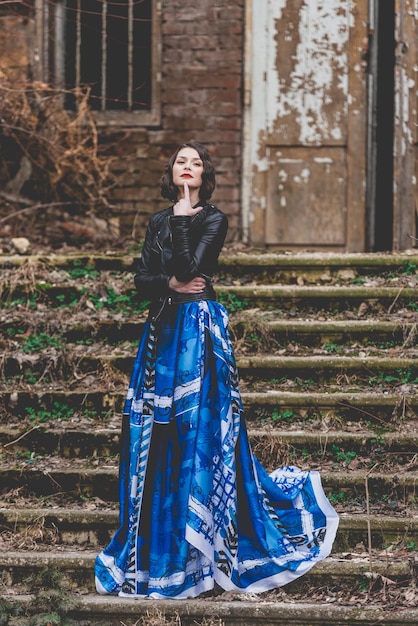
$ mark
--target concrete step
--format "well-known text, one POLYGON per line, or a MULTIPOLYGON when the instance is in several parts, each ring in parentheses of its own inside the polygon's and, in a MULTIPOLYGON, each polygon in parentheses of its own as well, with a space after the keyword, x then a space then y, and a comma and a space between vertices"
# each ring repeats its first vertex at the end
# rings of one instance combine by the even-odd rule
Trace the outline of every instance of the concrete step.
MULTIPOLYGON (((89 594, 72 596, 79 605, 67 615, 74 620, 74 626, 88 625, 93 626, 151 626, 168 626, 176 624, 183 626, 249 626, 250 624, 268 626, 377 626, 415 626, 418 622, 418 609, 413 606, 400 607, 367 600, 365 592, 363 602, 340 604, 331 593, 321 601, 313 602, 309 599, 298 601, 286 599, 265 599, 263 594, 256 596, 249 594, 234 594, 230 593, 207 599, 166 601, 132 599, 109 596, 105 597, 89 594)), ((30 615, 33 598, 27 594, 8 598, 12 605, 23 607, 30 615)), ((287 597, 284 591, 281 596, 287 597)))
MULTIPOLYGON (((318 564, 302 577, 285 586, 289 596, 293 593, 301 593, 313 585, 317 587, 324 585, 341 590, 348 590, 357 586, 361 580, 367 585, 371 576, 388 578, 399 585, 408 584, 416 574, 417 566, 413 555, 409 558, 405 558, 405 554, 372 555, 352 552, 348 554, 334 554, 318 564)), ((54 568, 60 570, 68 583, 68 589, 84 590, 90 593, 94 591, 94 561, 98 551, 79 550, 48 551, 9 551, 5 554, 0 554, 0 569, 2 580, 7 587, 25 593, 25 584, 30 576, 43 568, 54 568)))
MULTIPOLYGON (((337 419, 340 425, 347 421, 374 423, 383 428, 391 428, 391 421, 401 418, 404 424, 409 417, 413 424, 418 410, 418 395, 412 386, 404 385, 392 391, 390 387, 368 392, 358 391, 350 384, 344 392, 344 385, 340 384, 317 392, 310 390, 306 393, 269 389, 263 392, 242 392, 242 397, 246 419, 248 423, 258 422, 262 424, 291 424, 299 421, 305 423, 308 428, 312 421, 318 421, 337 419)), ((52 389, 42 384, 30 386, 30 390, 6 383, 0 394, 0 415, 4 415, 4 423, 11 423, 11 416, 17 416, 22 427, 29 413, 32 420, 27 423, 34 425, 41 422, 67 421, 71 423, 71 416, 79 417, 90 416, 94 420, 100 420, 102 426, 116 419, 118 425, 126 393, 125 386, 120 392, 88 388, 69 391, 62 389, 64 383, 55 384, 52 389)))
MULTIPOLYGON (((418 266, 418 254, 410 253, 303 253, 273 253, 248 250, 244 252, 224 252, 219 259, 219 266, 221 278, 231 276, 236 279, 242 276, 252 276, 261 282, 264 278, 267 282, 294 282, 302 273, 315 282, 333 279, 346 280, 357 276, 402 275, 408 276, 416 274, 418 266)), ((67 270, 89 268, 99 271, 130 272, 134 271, 135 255, 124 255, 110 251, 106 254, 92 253, 29 255, 0 255, 0 268, 7 270, 29 265, 36 270, 37 266, 67 270)))
POLYGON ((260 283, 264 281, 270 284, 276 282, 295 284, 302 276, 307 282, 317 283, 333 281, 348 281, 367 276, 383 276, 390 277, 402 275, 407 276, 416 275, 418 264, 418 254, 366 253, 343 254, 325 253, 267 253, 255 254, 250 252, 226 255, 220 256, 220 266, 221 278, 230 276, 235 280, 243 276, 251 276, 260 283))
MULTIPOLYGON (((392 376, 392 382, 417 384, 418 378, 418 358, 405 356, 332 356, 317 355, 313 356, 295 356, 265 355, 238 356, 237 363, 241 379, 272 382, 282 378, 286 380, 293 379, 315 381, 319 383, 337 382, 341 375, 348 377, 356 377, 356 382, 364 384, 374 384, 385 381, 385 377, 392 376)), ((53 349, 34 354, 19 352, 3 355, 3 375, 7 378, 18 377, 31 371, 35 380, 45 374, 45 370, 53 367, 57 374, 56 378, 68 378, 72 372, 75 376, 102 371, 107 366, 126 374, 131 372, 135 358, 136 349, 115 351, 110 354, 102 351, 100 347, 81 346, 79 350, 71 351, 71 346, 67 346, 67 351, 63 354, 53 349)))
MULTIPOLYGON (((395 466, 399 469, 405 464, 408 468, 418 454, 418 433, 414 427, 402 432, 382 432, 378 434, 370 430, 362 430, 358 432, 348 432, 327 428, 312 431, 292 429, 285 430, 281 427, 249 428, 249 439, 256 456, 268 467, 276 467, 280 462, 280 456, 290 455, 294 465, 303 462, 325 463, 330 461, 336 466, 348 467, 350 460, 356 459, 357 465, 369 465, 380 461, 384 457, 388 468, 395 466), (394 460, 389 463, 389 456, 394 460)), ((39 457, 49 456, 69 459, 116 458, 120 449, 120 429, 108 428, 92 423, 90 428, 67 426, 63 423, 59 428, 52 425, 20 428, 14 428, 0 425, 0 443, 5 453, 16 456, 14 463, 9 457, 7 461, 8 465, 19 464, 19 459, 23 457, 25 463, 29 453, 39 457)))
MULTIPOLYGON (((100 549, 108 543, 119 525, 118 508, 108 509, 98 503, 90 505, 97 508, 32 508, 11 506, 0 508, 0 530, 4 545, 19 545, 21 549, 37 549, 51 547, 72 547, 81 546, 100 549)), ((341 513, 339 527, 333 548, 334 552, 349 552, 355 549, 368 552, 369 547, 376 551, 386 549, 389 553, 395 550, 403 550, 405 557, 412 554, 412 548, 418 544, 418 512, 411 512, 402 515, 341 513)))
MULTIPOLYGON (((118 472, 117 459, 102 460, 94 458, 82 460, 72 459, 67 467, 59 457, 38 458, 29 456, 27 460, 13 466, 8 462, 3 462, 0 468, 0 481, 3 497, 12 502, 21 498, 49 499, 56 496, 68 498, 68 503, 98 498, 104 502, 113 503, 118 502, 118 472)), ((357 470, 346 468, 321 469, 319 464, 309 469, 319 469, 324 490, 332 502, 347 510, 355 509, 365 512, 368 504, 380 510, 382 507, 387 511, 395 512, 416 511, 416 487, 418 479, 418 472, 413 464, 411 471, 401 470, 394 472, 386 471, 384 463, 380 466, 357 470)))
MULTIPOLYGON (((370 311, 394 312, 401 307, 411 305, 411 311, 416 303, 416 287, 358 286, 333 286, 279 285, 275 284, 265 285, 233 285, 215 284, 215 290, 220 301, 232 312, 256 306, 263 308, 270 307, 280 309, 300 311, 330 309, 333 313, 355 310, 364 302, 368 303, 370 311)), ((44 282, 25 283, 19 282, 9 286, 3 285, 2 299, 4 308, 13 308, 18 304, 23 304, 30 301, 33 294, 33 308, 43 302, 53 309, 60 309, 66 306, 74 306, 85 294, 85 287, 81 281, 75 284, 51 284, 44 282)), ((123 302, 123 308, 127 312, 138 313, 145 310, 146 306, 137 302, 135 289, 129 286, 117 295, 123 299, 117 302, 107 295, 106 287, 101 285, 102 308, 120 309, 123 302)))
MULTIPOLYGON (((348 344, 357 343, 361 347, 398 346, 406 348, 417 344, 416 321, 382 321, 378 318, 371 320, 328 320, 311 321, 287 319, 276 320, 261 316, 259 310, 230 316, 232 333, 235 340, 247 339, 250 334, 254 334, 253 343, 262 346, 263 340, 284 346, 290 343, 302 346, 319 347, 336 344, 341 348, 348 344)), ((144 320, 128 320, 100 319, 92 315, 87 322, 74 324, 71 317, 60 327, 60 336, 66 343, 91 342, 114 344, 130 341, 135 342, 139 340, 144 326, 144 320)), ((0 319, 0 329, 5 336, 12 337, 10 328, 14 330, 13 340, 23 345, 28 336, 36 333, 32 331, 34 319, 26 316, 14 316, 11 310, 5 319, 0 319)), ((37 334, 48 331, 50 322, 40 315, 36 323, 37 334)), ((269 318, 275 313, 268 313, 269 318)))
MULTIPOLYGON (((416 330, 416 322, 383 321, 379 319, 371 320, 328 320, 310 321, 285 319, 287 320, 268 320, 264 323, 257 312, 258 322, 261 327, 265 324, 265 332, 268 340, 284 345, 291 343, 295 345, 314 347, 331 346, 336 343, 340 347, 354 343, 364 346, 401 346, 405 347, 417 345, 416 330)), ((235 337, 240 339, 250 332, 251 326, 257 334, 261 332, 253 322, 251 315, 247 321, 244 314, 241 322, 238 317, 232 320, 231 326, 235 337)))

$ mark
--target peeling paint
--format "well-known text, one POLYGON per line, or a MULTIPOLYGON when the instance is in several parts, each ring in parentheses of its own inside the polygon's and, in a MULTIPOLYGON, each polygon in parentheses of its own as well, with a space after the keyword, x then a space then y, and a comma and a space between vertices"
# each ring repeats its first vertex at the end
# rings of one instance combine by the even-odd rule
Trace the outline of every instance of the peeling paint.
POLYGON ((290 0, 253 0, 253 31, 252 36, 255 46, 253 54, 255 60, 252 87, 251 161, 259 172, 269 169, 264 146, 269 144, 269 136, 274 134, 277 124, 281 122, 281 133, 286 134, 283 122, 289 116, 289 124, 298 127, 298 143, 305 145, 318 145, 326 138, 338 142, 343 140, 345 119, 348 105, 348 64, 347 45, 352 18, 347 0, 328 2, 321 0, 305 0, 300 9, 297 24, 292 19, 286 23, 286 32, 279 37, 279 25, 285 11, 291 9, 290 0), (285 54, 280 45, 280 41, 293 43, 295 50, 290 74, 285 76, 280 68, 280 55, 285 54), (338 91, 342 93, 342 110, 333 111, 332 106, 338 91))
POLYGON ((349 31, 347 1, 328 3, 317 0, 311 0, 303 5, 300 12, 297 46, 293 69, 289 77, 281 77, 276 66, 276 59, 280 58, 281 51, 277 48, 278 44, 275 37, 274 67, 268 67, 269 80, 276 80, 276 86, 273 102, 270 97, 267 123, 270 133, 277 119, 289 115, 294 116, 294 120, 299 126, 299 141, 303 144, 319 143, 325 137, 341 138, 342 134, 341 128, 323 112, 324 102, 333 101, 333 89, 340 89, 346 97, 348 90, 348 61, 346 49, 349 31))
POLYGON ((415 82, 412 80, 408 80, 407 74, 403 68, 400 68, 400 75, 399 82, 402 87, 398 92, 397 97, 395 100, 395 120, 402 125, 402 131, 400 145, 400 155, 404 156, 406 154, 408 145, 413 145, 414 139, 411 127, 409 121, 409 89, 411 89, 415 86, 415 82))
POLYGON ((251 16, 251 71, 250 75, 251 95, 246 128, 249 146, 246 153, 250 172, 246 208, 252 241, 282 246, 309 246, 344 247, 350 236, 350 249, 361 249, 363 244, 364 194, 364 164, 362 158, 352 160, 352 155, 363 149, 366 136, 366 118, 364 113, 366 100, 366 75, 363 57, 366 51, 362 42, 367 41, 367 0, 249 0, 251 16), (349 183, 347 174, 358 175, 357 183, 349 183), (350 206, 350 221, 346 215, 348 202, 350 206))
POLYGON ((313 160, 314 162, 319 163, 327 163, 332 164, 333 160, 329 157, 314 157, 313 160))

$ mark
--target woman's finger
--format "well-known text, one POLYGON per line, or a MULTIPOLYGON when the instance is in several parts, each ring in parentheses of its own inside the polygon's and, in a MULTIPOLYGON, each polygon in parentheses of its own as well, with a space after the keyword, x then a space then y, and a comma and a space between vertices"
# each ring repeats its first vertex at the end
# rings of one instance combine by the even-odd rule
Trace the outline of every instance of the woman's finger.
POLYGON ((184 181, 184 199, 188 202, 186 203, 190 204, 190 198, 189 187, 186 181, 184 181))

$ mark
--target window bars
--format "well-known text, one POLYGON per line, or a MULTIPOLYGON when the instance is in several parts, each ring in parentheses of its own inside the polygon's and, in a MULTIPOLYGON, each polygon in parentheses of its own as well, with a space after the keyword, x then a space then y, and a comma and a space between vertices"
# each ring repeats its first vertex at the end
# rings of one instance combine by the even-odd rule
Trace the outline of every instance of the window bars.
POLYGON ((154 120, 158 117, 157 86, 159 76, 160 48, 159 35, 160 3, 155 0, 35 0, 36 15, 38 58, 38 78, 63 90, 66 109, 75 109, 75 90, 89 87, 91 108, 98 112, 118 111, 123 112, 151 112, 154 120))

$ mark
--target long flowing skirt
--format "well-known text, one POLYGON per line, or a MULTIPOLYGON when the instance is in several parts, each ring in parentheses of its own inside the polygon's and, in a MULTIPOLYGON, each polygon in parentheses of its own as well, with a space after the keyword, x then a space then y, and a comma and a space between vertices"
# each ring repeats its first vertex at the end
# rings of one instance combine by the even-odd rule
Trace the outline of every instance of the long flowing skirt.
POLYGON ((252 452, 244 422, 237 369, 228 329, 228 315, 223 306, 214 300, 166 306, 157 326, 147 322, 139 347, 124 408, 120 465, 120 525, 109 545, 97 556, 95 566, 96 586, 98 593, 159 598, 188 598, 213 589, 215 582, 225 590, 261 592, 286 584, 300 576, 330 553, 338 525, 338 516, 324 494, 318 473, 285 466, 269 475, 252 452))

